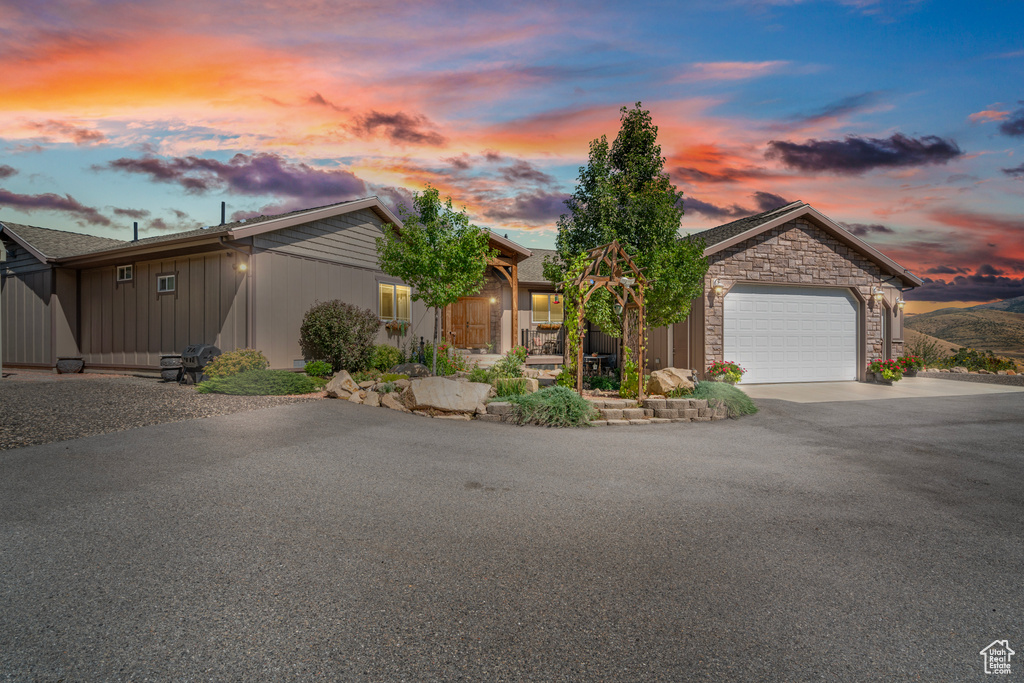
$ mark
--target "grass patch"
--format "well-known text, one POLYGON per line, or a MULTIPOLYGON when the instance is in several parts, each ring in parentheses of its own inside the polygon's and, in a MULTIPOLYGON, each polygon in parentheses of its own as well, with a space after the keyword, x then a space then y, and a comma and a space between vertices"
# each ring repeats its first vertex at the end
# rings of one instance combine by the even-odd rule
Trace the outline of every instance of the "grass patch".
POLYGON ((250 370, 239 374, 221 378, 211 378, 200 383, 195 387, 199 393, 213 393, 254 396, 263 395, 290 395, 311 393, 318 390, 317 382, 306 375, 283 370, 250 370))
POLYGON ((564 387, 554 386, 545 388, 531 394, 509 397, 508 401, 513 407, 508 421, 518 424, 534 424, 552 427, 576 427, 587 426, 590 420, 595 418, 597 414, 590 403, 575 392, 564 387))
POLYGON ((526 378, 498 378, 496 381, 496 388, 497 396, 502 398, 507 397, 527 395, 528 391, 526 378))
POLYGON ((759 411, 752 401, 743 391, 736 387, 723 382, 703 381, 698 384, 694 390, 691 398, 708 400, 710 406, 712 401, 718 404, 724 403, 727 409, 729 418, 737 418, 743 415, 750 415, 759 411))

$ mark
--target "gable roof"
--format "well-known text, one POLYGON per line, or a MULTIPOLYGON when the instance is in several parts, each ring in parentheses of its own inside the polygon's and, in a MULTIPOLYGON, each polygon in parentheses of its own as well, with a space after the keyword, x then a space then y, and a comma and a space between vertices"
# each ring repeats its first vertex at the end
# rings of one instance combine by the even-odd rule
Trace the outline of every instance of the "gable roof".
POLYGON ((31 253, 35 258, 44 263, 96 249, 108 249, 130 244, 121 240, 65 231, 25 225, 4 221, 0 225, 0 231, 7 235, 16 243, 31 253))
POLYGON ((696 233, 692 234, 691 238, 703 238, 705 242, 705 256, 709 256, 797 218, 807 218, 814 224, 827 232, 840 241, 852 247, 880 266, 882 270, 903 281, 907 286, 914 287, 922 285, 923 281, 908 270, 859 238, 837 223, 802 201, 796 201, 782 207, 757 214, 696 233))
POLYGON ((261 216, 203 228, 158 235, 133 241, 120 240, 64 231, 7 223, 0 224, 8 227, 4 231, 44 263, 83 264, 93 260, 143 252, 156 252, 227 240, 235 240, 363 209, 373 210, 384 222, 401 226, 401 221, 375 197, 346 201, 320 207, 299 210, 271 216, 261 216))
POLYGON ((532 249, 530 257, 518 263, 518 281, 521 283, 546 283, 550 284, 543 274, 543 262, 546 256, 557 257, 558 251, 550 249, 532 249))

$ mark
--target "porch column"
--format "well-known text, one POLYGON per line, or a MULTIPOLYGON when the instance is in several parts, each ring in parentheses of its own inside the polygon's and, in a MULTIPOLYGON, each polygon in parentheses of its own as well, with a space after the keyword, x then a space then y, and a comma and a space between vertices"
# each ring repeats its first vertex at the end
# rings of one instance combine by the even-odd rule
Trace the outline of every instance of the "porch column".
POLYGON ((515 347, 518 343, 519 336, 518 321, 518 270, 517 263, 519 258, 517 254, 513 259, 511 269, 511 282, 512 298, 511 321, 511 327, 512 343, 510 348, 515 347))

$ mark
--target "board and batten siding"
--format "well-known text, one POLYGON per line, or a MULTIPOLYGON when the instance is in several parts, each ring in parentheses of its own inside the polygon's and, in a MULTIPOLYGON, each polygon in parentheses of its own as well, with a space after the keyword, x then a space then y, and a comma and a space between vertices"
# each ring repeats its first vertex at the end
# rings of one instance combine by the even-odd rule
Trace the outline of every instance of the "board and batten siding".
POLYGON ((26 250, 10 240, 3 239, 9 257, 0 266, 0 294, 3 298, 0 313, 3 317, 1 332, 3 336, 2 351, 4 365, 36 365, 51 366, 54 362, 52 342, 52 320, 50 305, 53 289, 53 272, 51 266, 40 262, 26 250))
POLYGON ((116 282, 116 266, 83 270, 80 277, 81 297, 80 349, 86 364, 96 366, 159 367, 161 355, 180 354, 188 344, 210 343, 227 352, 246 345, 246 294, 245 274, 236 271, 237 255, 233 252, 213 253, 134 263, 133 280, 126 282, 116 282), (176 292, 157 295, 157 276, 176 274, 176 292))
MULTIPOLYGON (((252 280, 254 306, 253 315, 254 347, 260 349, 270 361, 272 368, 291 369, 303 356, 299 343, 300 329, 304 315, 314 303, 338 299, 379 314, 378 282, 397 282, 378 271, 296 256, 276 250, 256 251, 249 274, 252 280)), ((413 301, 411 309, 411 328, 403 338, 390 335, 383 328, 378 332, 377 343, 404 347, 410 335, 417 339, 420 335, 430 340, 433 336, 433 309, 428 309, 420 302, 413 301)))
POLYGON ((381 236, 382 220, 372 210, 362 210, 262 234, 255 237, 254 244, 255 248, 372 270, 379 270, 375 239, 381 236))

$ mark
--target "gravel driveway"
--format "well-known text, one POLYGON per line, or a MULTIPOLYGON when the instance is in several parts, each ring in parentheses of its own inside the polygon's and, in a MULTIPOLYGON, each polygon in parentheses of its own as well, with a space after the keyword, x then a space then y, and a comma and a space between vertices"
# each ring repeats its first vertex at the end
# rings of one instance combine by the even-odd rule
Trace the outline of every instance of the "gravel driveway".
POLYGON ((252 397, 199 394, 193 388, 157 380, 126 376, 86 375, 63 375, 15 370, 0 381, 0 450, 121 431, 144 426, 228 414, 291 403, 315 400, 320 397, 252 397))

